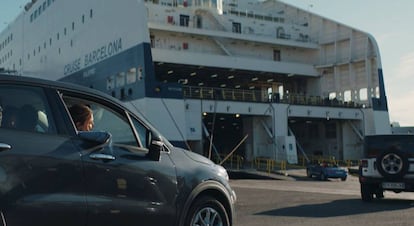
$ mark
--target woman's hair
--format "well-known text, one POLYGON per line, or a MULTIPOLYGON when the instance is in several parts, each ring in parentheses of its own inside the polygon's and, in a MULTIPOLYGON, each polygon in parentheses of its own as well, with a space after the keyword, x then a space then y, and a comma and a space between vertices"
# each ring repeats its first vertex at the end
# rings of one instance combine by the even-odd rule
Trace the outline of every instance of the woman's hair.
POLYGON ((80 104, 74 104, 76 105, 72 105, 69 109, 69 111, 76 126, 79 123, 83 124, 84 122, 88 120, 93 113, 91 109, 86 105, 80 104))

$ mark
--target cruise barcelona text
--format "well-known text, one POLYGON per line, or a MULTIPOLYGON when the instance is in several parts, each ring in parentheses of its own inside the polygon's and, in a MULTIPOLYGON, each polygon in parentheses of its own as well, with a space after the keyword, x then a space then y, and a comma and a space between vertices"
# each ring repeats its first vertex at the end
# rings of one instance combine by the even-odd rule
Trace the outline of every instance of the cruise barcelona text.
POLYGON ((90 66, 105 59, 114 55, 118 53, 122 50, 122 38, 120 38, 107 43, 107 44, 95 49, 89 53, 85 54, 83 62, 82 63, 82 58, 80 57, 74 60, 70 63, 65 65, 64 70, 64 75, 67 75, 73 73, 82 69, 82 68, 90 66))

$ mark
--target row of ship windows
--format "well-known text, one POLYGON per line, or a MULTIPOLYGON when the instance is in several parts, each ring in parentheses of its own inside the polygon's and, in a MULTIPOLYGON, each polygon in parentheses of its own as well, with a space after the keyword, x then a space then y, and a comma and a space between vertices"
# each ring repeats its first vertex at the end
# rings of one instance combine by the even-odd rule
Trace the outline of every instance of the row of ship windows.
POLYGON ((0 43, 0 53, 13 39, 13 35, 12 33, 0 43))
MULTIPOLYGON (((64 27, 63 30, 63 35, 65 35, 65 37, 68 33, 68 31, 66 27, 64 27)), ((89 18, 93 18, 93 9, 89 10, 89 18)), ((60 32, 56 33, 56 41, 59 41, 60 39, 60 32)), ((82 15, 81 21, 83 25, 85 22, 85 15, 82 15)), ((73 32, 75 29, 75 22, 72 22, 72 23, 71 27, 73 32)), ((49 38, 49 46, 52 46, 52 38, 49 38)), ((37 49, 37 53, 40 53, 41 48, 40 45, 39 45, 37 49)), ((43 49, 46 49, 47 43, 46 45, 46 40, 43 44, 43 49)), ((36 49, 33 49, 33 56, 36 56, 36 49)), ((70 45, 72 48, 73 44, 73 40, 70 40, 70 45)), ((27 58, 29 61, 30 57, 30 53, 27 54, 27 58)), ((59 47, 58 52, 60 55, 60 49, 59 47)))
MULTIPOLYGON (((10 50, 11 51, 1 58, 0 59, 0 64, 4 63, 6 60, 12 56, 12 51, 10 50)), ((37 56, 36 55, 37 52, 39 54, 42 48, 40 44, 38 47, 33 49, 33 56, 37 56)), ((63 31, 63 35, 65 35, 65 37, 68 33, 68 31, 66 27, 64 27, 63 31)), ((89 17, 92 18, 93 18, 93 11, 91 8, 89 12, 89 17)), ((71 27, 72 31, 76 30, 75 29, 75 22, 72 22, 71 27)), ((56 35, 56 41, 59 41, 60 39, 60 35, 59 31, 56 35)), ((43 45, 43 49, 46 49, 47 47, 47 41, 44 41, 43 45)), ((82 15, 81 22, 82 20, 82 24, 85 23, 85 15, 82 15)), ((49 38, 49 46, 52 46, 53 40, 52 38, 49 38)), ((27 60, 30 60, 31 54, 32 53, 28 53, 27 56, 27 60)), ((70 41, 70 45, 72 48, 73 44, 73 40, 70 41)), ((59 47, 58 52, 58 54, 61 54, 61 50, 59 47)), ((21 65, 21 58, 20 61, 19 65, 21 65)))
POLYGON ((30 18, 30 22, 33 22, 37 17, 41 15, 42 12, 46 10, 46 8, 50 6, 55 0, 49 0, 45 1, 41 4, 40 5, 37 9, 36 8, 32 14, 31 12, 30 18))
POLYGON ((13 53, 11 49, 10 51, 9 51, 4 55, 0 58, 0 65, 3 63, 12 56, 13 53))

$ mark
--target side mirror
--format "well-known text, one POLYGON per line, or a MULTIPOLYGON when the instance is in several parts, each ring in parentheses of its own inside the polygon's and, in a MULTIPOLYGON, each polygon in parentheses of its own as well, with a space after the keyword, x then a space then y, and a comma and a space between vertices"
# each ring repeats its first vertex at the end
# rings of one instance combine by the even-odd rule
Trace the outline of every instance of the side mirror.
POLYGON ((159 161, 160 159, 160 153, 163 151, 164 147, 164 142, 163 142, 161 137, 159 136, 153 136, 150 142, 151 142, 149 147, 149 151, 147 155, 149 159, 153 160, 154 161, 159 161))
POLYGON ((112 135, 110 133, 102 131, 98 132, 94 131, 80 131, 79 133, 78 131, 78 136, 81 140, 85 142, 84 145, 84 149, 89 149, 93 148, 94 149, 101 148, 109 144, 110 144, 112 135))

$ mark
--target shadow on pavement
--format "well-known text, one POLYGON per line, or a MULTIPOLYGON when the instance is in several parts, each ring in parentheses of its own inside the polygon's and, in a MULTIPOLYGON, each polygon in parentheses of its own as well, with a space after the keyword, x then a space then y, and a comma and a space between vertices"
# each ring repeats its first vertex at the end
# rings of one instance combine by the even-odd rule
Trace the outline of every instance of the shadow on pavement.
POLYGON ((369 203, 363 202, 359 199, 346 199, 344 200, 337 200, 327 203, 313 204, 299 205, 299 206, 276 209, 271 210, 257 213, 255 215, 281 216, 298 217, 326 218, 331 217, 348 216, 369 213, 392 211, 406 209, 414 207, 414 204, 412 200, 401 200, 397 199, 387 200, 383 199, 374 201, 369 203))

